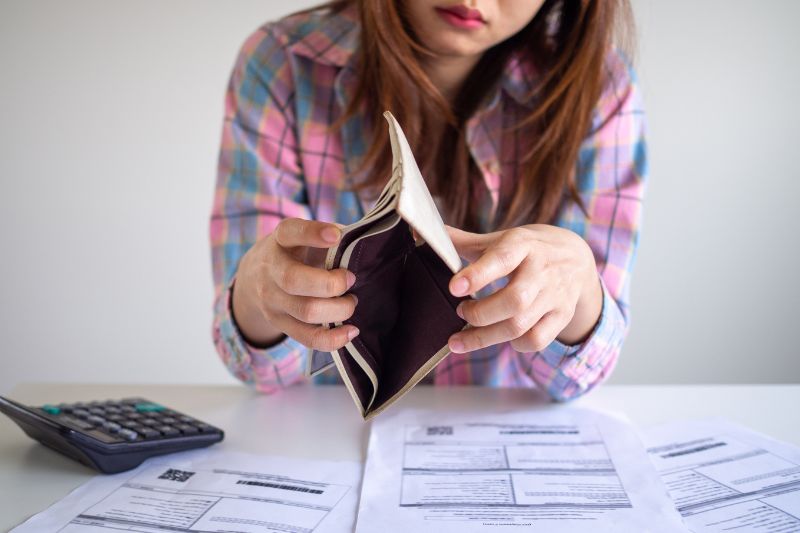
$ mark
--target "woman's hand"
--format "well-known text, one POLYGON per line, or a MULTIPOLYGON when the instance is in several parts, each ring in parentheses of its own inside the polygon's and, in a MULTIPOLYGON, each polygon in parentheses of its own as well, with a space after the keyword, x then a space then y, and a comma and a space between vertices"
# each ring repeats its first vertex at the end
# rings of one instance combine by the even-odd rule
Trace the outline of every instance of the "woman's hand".
POLYGON ((602 291, 594 257, 587 243, 578 235, 568 230, 551 225, 535 224, 487 234, 475 234, 448 227, 449 234, 460 255, 471 263, 452 278, 449 287, 452 295, 459 296, 475 293, 492 282, 506 276, 510 277, 508 285, 486 298, 461 302, 456 312, 473 327, 452 335, 448 345, 453 352, 462 353, 508 341, 519 352, 534 352, 542 350, 555 339, 570 345, 583 341, 593 330, 600 316, 602 305, 602 291))
POLYGON ((257 242, 243 257, 239 265, 233 290, 232 307, 234 318, 244 337, 253 345, 262 346, 273 344, 286 334, 310 348, 323 351, 330 351, 340 348, 360 333, 355 326, 347 325, 327 330, 319 324, 347 320, 353 313, 357 302, 354 295, 342 296, 355 283, 355 275, 345 269, 325 270, 321 266, 322 249, 335 245, 341 239, 341 231, 336 225, 294 218, 282 220, 271 234, 257 242))

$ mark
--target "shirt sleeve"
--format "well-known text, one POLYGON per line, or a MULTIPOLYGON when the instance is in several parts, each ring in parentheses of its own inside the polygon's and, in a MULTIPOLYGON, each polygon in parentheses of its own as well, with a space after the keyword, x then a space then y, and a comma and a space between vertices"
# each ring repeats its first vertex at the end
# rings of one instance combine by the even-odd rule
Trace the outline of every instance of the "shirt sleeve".
POLYGON ((264 349, 249 345, 238 330, 231 312, 231 298, 234 279, 240 259, 254 243, 271 233, 281 220, 288 217, 310 218, 300 160, 297 153, 295 119, 293 108, 294 88, 289 60, 279 40, 266 25, 246 40, 237 58, 226 92, 225 111, 216 187, 210 222, 213 279, 215 288, 213 338, 217 351, 231 373, 243 382, 263 392, 271 392, 305 378, 303 369, 307 348, 289 337, 271 347, 264 349))
POLYGON ((629 298, 630 278, 639 239, 645 178, 647 171, 644 116, 640 93, 631 69, 621 56, 615 53, 608 59, 609 81, 598 102, 592 130, 580 149, 575 181, 587 212, 571 201, 562 210, 556 223, 581 235, 591 248, 597 264, 603 295, 602 311, 594 330, 584 342, 576 346, 567 346, 556 340, 541 352, 520 354, 524 368, 530 368, 532 379, 555 399, 561 401, 572 399, 590 390, 609 376, 616 363, 629 326, 629 298))

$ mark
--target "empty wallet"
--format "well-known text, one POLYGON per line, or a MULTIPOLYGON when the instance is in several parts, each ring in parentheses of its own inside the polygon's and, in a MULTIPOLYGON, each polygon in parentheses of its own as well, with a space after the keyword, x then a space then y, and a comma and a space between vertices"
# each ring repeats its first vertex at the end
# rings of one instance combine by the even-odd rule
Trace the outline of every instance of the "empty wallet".
POLYGON ((341 242, 327 251, 326 269, 345 268, 356 274, 356 281, 349 291, 359 299, 354 314, 344 322, 325 325, 331 327, 349 324, 357 326, 361 333, 344 347, 329 354, 314 353, 309 359, 309 373, 313 375, 333 366, 337 368, 363 418, 369 419, 393 403, 420 381, 449 354, 448 339, 452 334, 465 328, 466 323, 454 310, 464 298, 451 295, 448 286, 451 276, 461 268, 461 261, 447 233, 440 215, 420 173, 405 136, 393 116, 386 111, 393 157, 392 175, 372 210, 357 222, 344 228, 341 242), (421 239, 415 240, 412 228, 421 239))

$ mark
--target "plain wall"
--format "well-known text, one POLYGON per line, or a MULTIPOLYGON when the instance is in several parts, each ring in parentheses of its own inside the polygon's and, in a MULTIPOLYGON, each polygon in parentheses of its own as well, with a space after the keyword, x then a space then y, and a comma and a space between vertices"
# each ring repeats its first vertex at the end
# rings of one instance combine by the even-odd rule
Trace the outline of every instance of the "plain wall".
MULTIPOLYGON (((0 393, 21 381, 176 382, 234 382, 217 358, 210 339, 212 292, 207 232, 221 124, 224 87, 237 50, 245 37, 263 22, 315 2, 156 0, 0 0, 0 393)), ((650 177, 643 238, 633 282, 633 328, 612 381, 618 383, 800 382, 800 351, 793 340, 796 304, 800 303, 798 219, 792 204, 800 194, 800 176, 795 163, 800 107, 799 31, 800 1, 661 1, 634 1, 640 31, 638 67, 649 117, 650 177)))

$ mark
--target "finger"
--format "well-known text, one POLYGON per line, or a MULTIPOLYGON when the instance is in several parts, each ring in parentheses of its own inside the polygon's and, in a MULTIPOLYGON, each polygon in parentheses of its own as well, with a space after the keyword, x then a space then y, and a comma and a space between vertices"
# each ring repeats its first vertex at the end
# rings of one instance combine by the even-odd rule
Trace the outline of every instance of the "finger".
POLYGON ((301 248, 296 248, 295 251, 302 251, 303 253, 299 253, 292 254, 294 258, 309 266, 324 269, 328 254, 332 249, 309 247, 303 247, 301 248))
POLYGON ((273 318, 272 323, 282 331, 305 346, 320 351, 332 351, 341 348, 359 334, 359 329, 352 325, 345 325, 331 329, 302 322, 289 315, 280 315, 273 318))
POLYGON ((459 316, 473 326, 487 326, 515 316, 531 312, 531 308, 539 294, 539 287, 531 281, 529 276, 515 276, 507 286, 480 300, 466 300, 460 303, 456 310, 459 316))
POLYGON ((476 260, 485 249, 497 238, 497 234, 481 234, 468 232, 446 225, 445 227, 451 240, 460 256, 471 262, 476 260))
POLYGON ((515 339, 524 334, 541 318, 543 312, 536 311, 529 314, 521 314, 491 325, 466 329, 451 336, 448 343, 450 350, 456 353, 465 353, 515 339))
POLYGON ((357 304, 357 299, 355 295, 348 295, 336 298, 319 298, 288 295, 284 307, 289 314, 300 321, 310 324, 316 324, 341 322, 351 317, 357 304))
POLYGON ((568 320, 565 314, 557 311, 551 311, 543 316, 531 329, 521 336, 511 341, 511 346, 520 353, 538 352, 543 350, 552 343, 560 332, 567 325, 568 320))
POLYGON ((281 221, 276 228, 274 234, 276 240, 280 246, 287 248, 302 246, 322 248, 327 248, 332 246, 339 242, 342 233, 340 228, 335 224, 307 220, 296 218, 289 218, 281 221))
POLYGON ((509 274, 517 268, 527 255, 527 248, 500 240, 488 248, 485 253, 474 262, 463 269, 450 280, 449 289, 454 296, 464 296, 477 292, 490 283, 509 274))
POLYGON ((271 271, 273 281, 286 293, 297 296, 309 296, 327 298, 342 296, 355 282, 355 275, 345 269, 327 270, 306 265, 284 254, 275 257, 275 264, 271 271))

